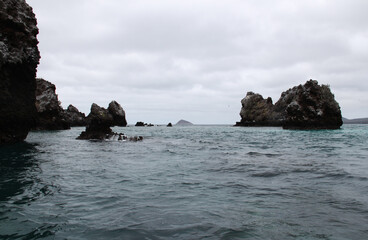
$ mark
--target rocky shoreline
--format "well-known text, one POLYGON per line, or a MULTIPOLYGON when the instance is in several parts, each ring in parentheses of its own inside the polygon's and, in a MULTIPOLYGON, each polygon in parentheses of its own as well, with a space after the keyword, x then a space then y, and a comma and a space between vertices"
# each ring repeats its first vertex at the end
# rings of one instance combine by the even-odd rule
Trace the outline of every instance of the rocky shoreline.
MULTIPOLYGON (((127 126, 125 111, 118 102, 112 101, 106 109, 92 103, 91 111, 87 117, 71 104, 67 109, 63 109, 56 93, 56 86, 50 82, 40 78, 36 79, 36 73, 40 57, 37 37, 38 31, 36 18, 31 7, 23 0, 2 0, 0 4, 0 26, 2 30, 0 38, 0 144, 16 143, 24 140, 30 130, 64 130, 74 126, 86 126, 86 130, 82 132, 78 139, 106 139, 117 138, 123 140, 130 139, 121 133, 112 133, 111 126, 127 126)), ((241 119, 235 126, 281 126, 286 129, 339 129, 343 122, 339 105, 327 85, 319 85, 316 80, 309 80, 303 85, 296 86, 282 93, 280 98, 274 105, 271 98, 264 99, 260 94, 248 92, 245 98, 241 100, 242 107, 240 113, 241 119)), ((175 126, 181 126, 192 125, 188 121, 181 120, 175 126)), ((136 126, 154 126, 143 122, 137 122, 136 126)), ((142 137, 132 137, 132 141, 140 141, 142 137)), ((170 123, 168 127, 174 126, 170 123)))

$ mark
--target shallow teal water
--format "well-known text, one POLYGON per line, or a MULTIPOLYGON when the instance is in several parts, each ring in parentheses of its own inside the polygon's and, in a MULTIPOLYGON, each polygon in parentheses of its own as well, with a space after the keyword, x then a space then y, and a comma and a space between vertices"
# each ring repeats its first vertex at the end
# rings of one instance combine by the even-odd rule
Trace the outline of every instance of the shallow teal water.
POLYGON ((141 128, 131 127, 113 129, 129 136, 141 134, 144 138, 143 142, 124 142, 112 141, 98 142, 74 140, 84 128, 53 132, 33 132, 29 134, 26 143, 0 148, 0 239, 229 239, 368 239, 368 125, 345 125, 341 130, 329 131, 290 131, 277 128, 236 128, 229 126, 159 127, 141 128))

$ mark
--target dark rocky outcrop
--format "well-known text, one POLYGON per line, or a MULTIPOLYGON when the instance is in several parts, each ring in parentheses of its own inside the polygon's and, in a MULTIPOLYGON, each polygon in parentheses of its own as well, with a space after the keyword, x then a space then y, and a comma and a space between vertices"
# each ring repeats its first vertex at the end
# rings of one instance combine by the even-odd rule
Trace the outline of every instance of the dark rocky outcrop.
POLYGON ((134 125, 137 127, 144 127, 145 125, 145 123, 143 122, 138 122, 134 125))
POLYGON ((172 123, 170 123, 172 122, 168 123, 167 127, 173 127, 172 123))
POLYGON ((107 139, 120 134, 113 133, 111 127, 116 125, 121 126, 126 126, 125 113, 122 107, 116 101, 112 101, 109 105, 108 109, 101 107, 94 103, 92 104, 90 113, 86 119, 87 122, 86 131, 82 132, 78 138, 79 139, 97 139, 102 140, 107 139))
POLYGON ((147 124, 149 123, 140 122, 140 121, 136 123, 135 126, 138 127, 152 127, 155 126, 151 123, 147 124))
POLYGON ((0 95, 0 144, 13 143, 23 141, 26 137, 30 129, 35 126, 36 122, 35 92, 36 84, 35 80, 36 74, 36 69, 39 62, 40 56, 37 37, 38 31, 36 19, 31 7, 23 0, 2 0, 0 3, 0 95))
POLYGON ((242 108, 240 114, 241 118, 242 118, 241 122, 241 126, 280 126, 281 124, 280 118, 281 116, 274 111, 274 106, 270 97, 264 99, 260 94, 256 94, 252 92, 248 92, 245 98, 241 100, 242 108))
POLYGON ((86 118, 85 114, 80 112, 77 108, 70 104, 66 110, 64 110, 64 117, 71 127, 82 126, 86 126, 87 124, 86 118))
POLYGON ((341 111, 339 105, 336 101, 328 86, 324 85, 320 86, 316 80, 309 80, 305 84, 294 87, 282 93, 280 98, 273 106, 271 98, 264 99, 260 94, 248 93, 246 97, 241 101, 242 107, 240 114, 242 119, 235 126, 281 126, 286 129, 338 129, 342 124, 342 120, 341 111))
POLYGON ((113 101, 109 104, 108 109, 109 113, 112 115, 113 119, 113 125, 116 126, 123 126, 123 127, 127 126, 127 120, 126 122, 125 112, 121 106, 120 104, 115 101, 113 101))
POLYGON ((35 103, 38 115, 38 121, 37 125, 35 129, 40 130, 61 130, 70 129, 70 125, 66 119, 65 120, 64 111, 60 105, 56 92, 56 88, 54 84, 43 79, 36 79, 36 103, 35 103))
POLYGON ((109 135, 113 134, 111 127, 113 124, 113 118, 111 114, 109 114, 108 110, 97 105, 97 104, 93 103, 91 107, 91 109, 90 113, 87 117, 87 122, 86 131, 82 132, 78 138, 79 139, 97 139, 101 140, 106 139, 110 136, 109 135))

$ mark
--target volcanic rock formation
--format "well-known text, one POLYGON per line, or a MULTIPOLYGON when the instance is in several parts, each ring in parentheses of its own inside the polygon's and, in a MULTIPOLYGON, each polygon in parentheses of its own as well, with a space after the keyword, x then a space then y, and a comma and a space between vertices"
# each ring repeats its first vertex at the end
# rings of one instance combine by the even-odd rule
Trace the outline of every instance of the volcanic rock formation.
POLYGON ((120 104, 115 101, 113 101, 109 104, 108 108, 108 112, 112 115, 113 119, 113 125, 116 126, 121 126, 125 127, 127 124, 126 118, 125 116, 125 112, 121 106, 120 104))
POLYGON ((86 131, 82 132, 78 138, 79 139, 97 139, 102 140, 112 138, 110 137, 117 134, 113 133, 111 127, 117 125, 122 126, 126 126, 125 113, 122 107, 116 101, 112 101, 109 105, 108 109, 103 108, 94 103, 92 104, 90 113, 87 117, 87 122, 86 131))
POLYGON ((70 104, 66 110, 64 110, 64 114, 63 114, 65 119, 70 125, 71 127, 80 126, 86 126, 87 122, 86 119, 85 114, 80 112, 77 108, 70 104))
POLYGON ((107 109, 101 107, 94 103, 93 103, 91 107, 91 111, 89 115, 87 117, 87 124, 86 131, 82 132, 78 138, 79 139, 97 139, 102 140, 108 138, 108 136, 113 133, 112 132, 111 126, 113 125, 113 116, 109 113, 107 109))
POLYGON ((271 98, 265 100, 261 95, 248 92, 247 96, 241 101, 242 107, 240 114, 242 120, 235 125, 237 126, 281 126, 286 129, 338 129, 342 124, 342 120, 341 111, 339 106, 330 90, 329 86, 325 85, 320 86, 316 80, 309 80, 305 84, 294 87, 282 93, 280 98, 273 106, 271 98))
POLYGON ((38 114, 38 121, 36 129, 39 130, 61 130, 70 129, 70 125, 64 117, 64 111, 60 105, 56 92, 56 88, 54 84, 43 79, 36 79, 36 106, 38 114))
POLYGON ((240 114, 242 118, 241 125, 244 126, 281 126, 280 115, 281 114, 277 114, 274 110, 274 106, 270 97, 264 99, 260 94, 256 94, 252 92, 248 92, 245 98, 241 100, 242 108, 240 114))
POLYGON ((36 19, 31 7, 23 0, 1 0, 0 3, 0 101, 0 144, 20 142, 25 139, 30 129, 35 126, 36 122, 35 92, 36 84, 35 80, 36 74, 36 69, 40 58, 40 54, 37 46, 38 42, 37 37, 38 31, 36 19))

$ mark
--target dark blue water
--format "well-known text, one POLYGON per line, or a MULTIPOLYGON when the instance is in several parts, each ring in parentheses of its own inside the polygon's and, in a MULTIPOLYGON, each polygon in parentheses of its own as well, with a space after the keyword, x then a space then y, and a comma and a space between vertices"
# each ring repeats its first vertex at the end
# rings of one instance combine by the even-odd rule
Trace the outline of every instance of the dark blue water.
POLYGON ((142 135, 145 139, 141 142, 125 142, 111 141, 99 142, 75 140, 83 128, 54 132, 33 132, 29 134, 26 143, 0 148, 0 239, 249 239, 368 239, 368 125, 344 125, 341 130, 329 131, 290 131, 277 128, 236 128, 228 126, 161 127, 141 128, 131 127, 113 129, 128 135, 142 135))

